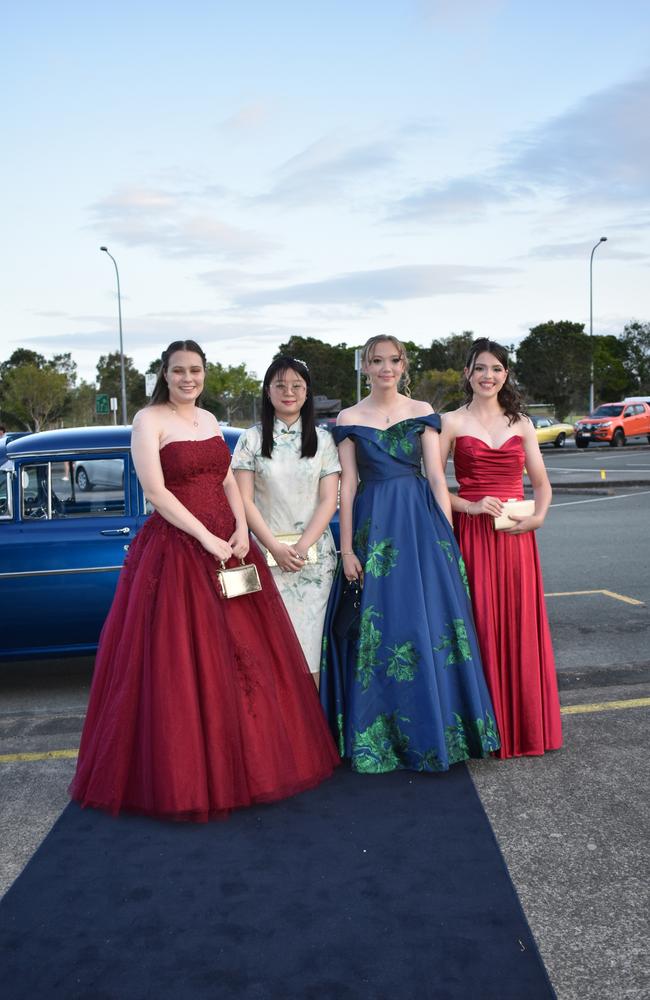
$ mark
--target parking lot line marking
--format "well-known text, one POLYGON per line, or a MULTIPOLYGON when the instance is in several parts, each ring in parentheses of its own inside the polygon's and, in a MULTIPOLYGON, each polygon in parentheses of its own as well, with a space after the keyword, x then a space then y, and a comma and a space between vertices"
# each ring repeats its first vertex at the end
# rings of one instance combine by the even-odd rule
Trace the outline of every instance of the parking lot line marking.
MULTIPOLYGON (((579 467, 573 467, 559 466, 561 467, 546 466, 547 471, 562 472, 570 473, 574 472, 599 474, 602 469, 579 467)), ((626 472, 637 471, 647 472, 650 468, 650 464, 646 466, 627 466, 622 470, 615 470, 609 469, 608 471, 626 472)))
MULTIPOLYGON (((650 707, 650 697, 595 703, 570 705, 561 707, 560 711, 562 715, 582 714, 645 707, 650 707)), ((30 752, 0 755, 0 764, 18 762, 30 762, 51 759, 74 759, 78 757, 78 749, 65 749, 41 752, 30 752)))
POLYGON ((574 596, 591 595, 598 594, 636 606, 644 606, 644 602, 638 600, 628 596, 619 594, 605 589, 596 589, 592 590, 579 590, 567 592, 558 592, 544 593, 547 598, 553 597, 574 596))
POLYGON ((650 706, 650 697, 643 698, 587 704, 580 704, 565 706, 560 709, 562 715, 578 714, 645 707, 650 706))
POLYGON ((58 750, 39 752, 31 752, 0 755, 0 763, 7 763, 27 761, 36 761, 50 759, 75 759, 78 755, 78 750, 58 750))
MULTIPOLYGON (((611 496, 592 498, 585 500, 568 501, 563 503, 557 503, 551 504, 551 507, 559 509, 573 505, 610 501, 632 497, 636 497, 650 494, 650 490, 648 491, 639 491, 632 494, 620 494, 615 496, 611 496)), ((622 483, 620 484, 612 484, 623 486, 626 484, 622 483)))

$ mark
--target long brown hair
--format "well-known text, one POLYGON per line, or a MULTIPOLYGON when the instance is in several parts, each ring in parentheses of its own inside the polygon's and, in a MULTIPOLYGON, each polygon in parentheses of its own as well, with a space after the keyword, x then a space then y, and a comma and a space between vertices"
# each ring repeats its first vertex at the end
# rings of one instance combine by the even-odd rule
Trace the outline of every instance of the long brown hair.
POLYGON ((506 371, 506 380, 498 393, 497 400, 507 416, 509 425, 515 423, 525 415, 522 396, 513 379, 510 372, 508 353, 505 347, 487 338, 480 338, 473 342, 467 357, 465 366, 468 373, 463 375, 462 387, 465 394, 465 405, 469 405, 473 398, 473 391, 470 384, 469 378, 473 373, 478 356, 485 352, 493 354, 506 371))
MULTIPOLYGON (((195 353, 201 357, 204 370, 207 364, 206 357, 201 347, 194 340, 179 340, 171 343, 162 354, 160 367, 149 405, 169 403, 169 388, 165 377, 169 366, 170 359, 175 352, 184 351, 195 353)), ((195 401, 195 405, 200 405, 200 397, 195 401)))

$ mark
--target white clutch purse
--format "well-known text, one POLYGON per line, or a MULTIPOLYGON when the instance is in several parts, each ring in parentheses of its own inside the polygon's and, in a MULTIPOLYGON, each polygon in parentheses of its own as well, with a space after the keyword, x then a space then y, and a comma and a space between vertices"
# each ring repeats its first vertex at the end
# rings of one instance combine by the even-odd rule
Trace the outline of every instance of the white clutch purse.
POLYGON ((508 515, 513 514, 519 517, 525 517, 532 516, 535 512, 535 500, 522 500, 508 499, 504 504, 503 513, 499 516, 494 518, 494 530, 500 530, 514 526, 518 523, 508 515))
MULTIPOLYGON (((287 533, 275 535, 276 540, 289 546, 295 545, 301 537, 301 533, 287 533)), ((308 549, 306 557, 305 564, 313 564, 318 561, 317 552, 317 544, 313 543, 308 549)), ((267 549, 266 558, 266 562, 269 567, 273 567, 277 565, 276 561, 271 552, 267 549)))

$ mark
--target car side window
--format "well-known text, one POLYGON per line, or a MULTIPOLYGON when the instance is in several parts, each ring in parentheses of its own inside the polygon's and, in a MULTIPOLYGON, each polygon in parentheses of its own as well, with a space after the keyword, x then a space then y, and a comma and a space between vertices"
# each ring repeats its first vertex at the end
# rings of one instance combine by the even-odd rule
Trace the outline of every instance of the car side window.
POLYGON ((0 519, 10 519, 12 516, 11 481, 10 472, 0 472, 0 519))
POLYGON ((624 417, 628 417, 633 415, 634 411, 634 407, 627 407, 624 412, 624 417))
POLYGON ((124 485, 124 459, 94 459, 82 461, 62 461, 21 466, 21 510, 23 519, 53 519, 94 516, 124 516, 126 509, 124 485))

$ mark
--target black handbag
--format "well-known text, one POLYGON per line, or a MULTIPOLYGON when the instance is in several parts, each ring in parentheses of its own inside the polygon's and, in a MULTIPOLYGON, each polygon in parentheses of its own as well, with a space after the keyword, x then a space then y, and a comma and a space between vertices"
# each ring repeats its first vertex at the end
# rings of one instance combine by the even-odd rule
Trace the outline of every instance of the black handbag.
POLYGON ((339 638, 351 641, 355 640, 359 637, 361 608, 361 585, 357 580, 351 581, 346 580, 344 584, 333 620, 333 631, 339 638))

